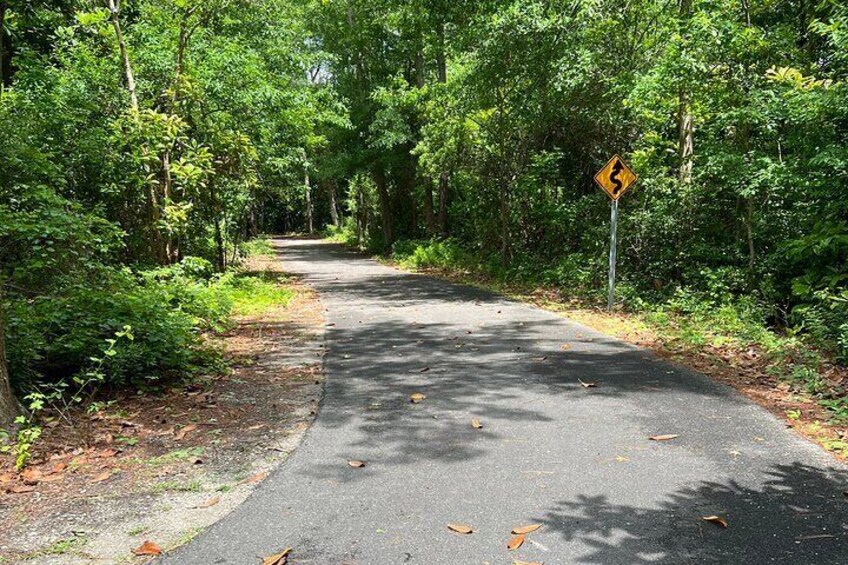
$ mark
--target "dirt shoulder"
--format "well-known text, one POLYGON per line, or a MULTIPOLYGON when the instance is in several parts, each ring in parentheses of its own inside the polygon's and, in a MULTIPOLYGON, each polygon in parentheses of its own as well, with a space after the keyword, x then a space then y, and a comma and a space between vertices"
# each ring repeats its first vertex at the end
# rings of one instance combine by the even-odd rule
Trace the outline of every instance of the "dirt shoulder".
MULTIPOLYGON (((286 307, 272 307, 256 315, 239 318, 232 330, 212 339, 223 350, 231 368, 221 375, 209 376, 156 395, 125 395, 95 414, 75 413, 73 427, 62 423, 46 429, 32 463, 22 475, 14 471, 11 459, 3 455, 0 466, 0 563, 78 564, 85 563, 144 563, 152 556, 132 554, 148 540, 163 551, 181 545, 237 507, 268 474, 286 460, 314 419, 323 390, 323 317, 316 293, 292 279, 281 276, 281 283, 295 293, 286 307)), ((279 262, 273 257, 252 259, 250 271, 282 273, 279 262)))

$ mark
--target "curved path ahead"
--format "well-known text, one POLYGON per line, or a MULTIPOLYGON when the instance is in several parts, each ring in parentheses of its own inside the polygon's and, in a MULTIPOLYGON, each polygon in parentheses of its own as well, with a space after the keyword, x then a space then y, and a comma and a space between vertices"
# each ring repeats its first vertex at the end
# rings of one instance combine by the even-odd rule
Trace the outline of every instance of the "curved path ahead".
POLYGON ((506 300, 482 291, 395 270, 320 241, 276 241, 287 271, 299 274, 319 291, 328 314, 327 394, 316 422, 294 455, 237 510, 163 562, 182 565, 249 564, 288 545, 294 548, 290 562, 297 565, 506 565, 517 559, 549 565, 577 563, 627 564, 746 563, 848 564, 848 473, 817 447, 793 435, 781 422, 729 389, 642 350, 598 334, 545 311, 506 300), (530 523, 543 524, 517 552, 506 549, 512 527, 530 523), (475 533, 464 536, 447 531, 449 521, 474 525, 475 533), (727 530, 700 519, 716 513, 730 521, 727 530), (680 434, 668 442, 648 441, 654 434, 680 434), (415 391, 427 395, 420 405, 408 402, 415 391), (350 458, 369 462, 365 469, 350 468, 350 458), (578 381, 600 381, 598 388, 584 388, 578 381), (471 418, 480 418, 483 430, 472 429, 471 418))

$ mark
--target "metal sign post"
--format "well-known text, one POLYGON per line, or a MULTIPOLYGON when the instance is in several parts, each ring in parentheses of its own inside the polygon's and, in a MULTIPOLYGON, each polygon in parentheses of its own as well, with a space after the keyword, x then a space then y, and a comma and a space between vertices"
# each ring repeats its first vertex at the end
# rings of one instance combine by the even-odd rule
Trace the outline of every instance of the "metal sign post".
POLYGON ((637 182, 637 176, 617 154, 599 171, 594 180, 608 195, 611 199, 611 237, 609 267, 609 282, 608 311, 612 313, 614 306, 614 293, 616 273, 618 205, 620 198, 637 182))
POLYGON ((611 238, 609 264, 609 283, 608 306, 608 311, 611 313, 614 307, 614 300, 617 254, 617 233, 618 211, 618 200, 613 200, 611 203, 611 238))

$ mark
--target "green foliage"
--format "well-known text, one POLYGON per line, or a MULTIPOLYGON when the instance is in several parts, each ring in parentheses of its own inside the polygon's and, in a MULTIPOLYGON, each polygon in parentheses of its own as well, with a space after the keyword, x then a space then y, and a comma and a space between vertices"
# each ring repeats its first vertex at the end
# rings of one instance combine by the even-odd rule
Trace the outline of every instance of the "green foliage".
POLYGON ((219 283, 228 299, 233 304, 232 313, 241 316, 256 314, 277 307, 285 307, 294 296, 294 291, 290 288, 283 286, 285 278, 273 272, 268 272, 261 274, 254 274, 248 275, 231 273, 223 277, 219 283))

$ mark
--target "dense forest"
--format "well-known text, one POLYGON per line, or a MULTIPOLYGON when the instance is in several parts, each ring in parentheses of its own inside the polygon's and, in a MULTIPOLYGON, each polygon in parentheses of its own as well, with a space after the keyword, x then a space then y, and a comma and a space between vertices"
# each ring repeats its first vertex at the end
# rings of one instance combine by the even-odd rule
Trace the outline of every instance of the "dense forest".
POLYGON ((226 320, 228 273, 259 233, 327 231, 336 238, 400 257, 419 254, 421 263, 471 265, 505 280, 554 287, 592 300, 604 289, 609 231, 608 198, 592 183, 595 172, 615 153, 623 155, 641 179, 621 203, 620 244, 621 298, 628 309, 661 303, 686 311, 731 309, 773 330, 802 336, 832 359, 848 360, 848 8, 840 0, 457 0, 0 0, 0 360, 0 414, 6 422, 19 412, 11 390, 31 408, 57 398, 78 398, 95 385, 148 387, 218 362, 203 347, 201 335, 226 320))

